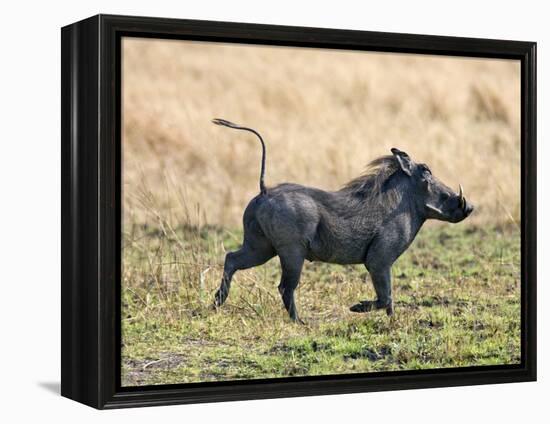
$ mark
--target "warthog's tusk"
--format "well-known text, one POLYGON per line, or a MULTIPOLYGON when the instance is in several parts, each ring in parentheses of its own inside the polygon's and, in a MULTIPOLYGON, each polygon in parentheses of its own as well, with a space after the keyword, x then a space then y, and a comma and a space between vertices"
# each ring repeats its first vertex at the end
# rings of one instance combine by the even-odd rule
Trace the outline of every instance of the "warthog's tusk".
POLYGON ((429 204, 426 204, 426 208, 438 214, 438 215, 442 216, 444 215, 442 211, 438 208, 429 204))
POLYGON ((465 208, 465 201, 463 193, 463 188, 461 184, 459 184, 459 198, 461 210, 465 208))

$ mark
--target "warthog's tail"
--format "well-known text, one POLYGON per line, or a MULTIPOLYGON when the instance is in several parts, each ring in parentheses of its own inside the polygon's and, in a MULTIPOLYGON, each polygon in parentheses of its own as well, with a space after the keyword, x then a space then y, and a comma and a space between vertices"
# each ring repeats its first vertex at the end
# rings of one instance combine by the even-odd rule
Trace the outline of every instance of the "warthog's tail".
POLYGON ((266 149, 265 144, 260 134, 255 130, 251 128, 243 127, 226 120, 217 118, 212 120, 213 124, 220 125, 235 129, 248 131, 253 133, 258 137, 261 143, 262 149, 262 153, 261 168, 259 185, 260 187, 260 191, 262 195, 266 193, 266 188, 264 182, 265 169, 266 153, 266 149))

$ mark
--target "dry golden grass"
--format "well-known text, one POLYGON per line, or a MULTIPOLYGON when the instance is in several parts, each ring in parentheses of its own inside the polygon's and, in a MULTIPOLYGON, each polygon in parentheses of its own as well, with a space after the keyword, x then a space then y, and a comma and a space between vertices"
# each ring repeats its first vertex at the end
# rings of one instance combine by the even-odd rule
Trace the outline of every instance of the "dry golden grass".
POLYGON ((519 62, 512 61, 268 47, 136 39, 125 39, 123 43, 124 197, 125 222, 146 223, 150 219, 139 201, 143 187, 154 192, 157 210, 176 221, 184 219, 175 192, 181 192, 192 209, 200 207, 199 217, 209 223, 234 227, 240 224, 243 208, 258 191, 260 147, 253 135, 213 126, 209 121, 216 116, 256 128, 267 141, 267 185, 290 181, 332 190, 361 173, 368 161, 387 153, 394 146, 406 151, 416 160, 428 163, 437 176, 455 189, 462 182, 469 199, 478 207, 470 221, 478 223, 518 222, 520 218, 520 103, 519 62))

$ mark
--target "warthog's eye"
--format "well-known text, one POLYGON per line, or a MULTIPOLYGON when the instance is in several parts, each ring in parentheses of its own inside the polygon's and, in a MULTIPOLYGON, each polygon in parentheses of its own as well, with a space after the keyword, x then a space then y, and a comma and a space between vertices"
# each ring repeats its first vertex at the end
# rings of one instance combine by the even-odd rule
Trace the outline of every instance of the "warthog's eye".
POLYGON ((430 169, 424 164, 420 164, 420 168, 422 177, 424 180, 430 180, 431 174, 432 176, 430 169))
POLYGON ((419 165, 421 166, 422 173, 426 175, 431 175, 431 170, 424 164, 419 165))

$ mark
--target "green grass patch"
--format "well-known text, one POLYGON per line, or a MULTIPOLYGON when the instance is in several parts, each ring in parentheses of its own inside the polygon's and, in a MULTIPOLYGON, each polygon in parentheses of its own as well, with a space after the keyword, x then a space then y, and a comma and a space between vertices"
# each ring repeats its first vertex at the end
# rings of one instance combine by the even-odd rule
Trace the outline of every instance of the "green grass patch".
POLYGON ((520 233, 516 227, 478 227, 459 224, 426 227, 422 229, 414 243, 393 267, 393 291, 395 314, 391 319, 382 311, 360 314, 350 313, 348 307, 360 300, 375 298, 374 291, 363 266, 342 266, 317 263, 306 263, 296 298, 299 310, 307 326, 290 323, 276 288, 280 279, 279 261, 275 258, 263 266, 235 274, 229 299, 220 311, 211 310, 211 304, 221 276, 225 252, 239 248, 242 235, 240 231, 205 226, 201 228, 184 227, 168 231, 146 228, 134 228, 124 237, 122 299, 122 382, 124 386, 368 372, 520 363, 520 233))

